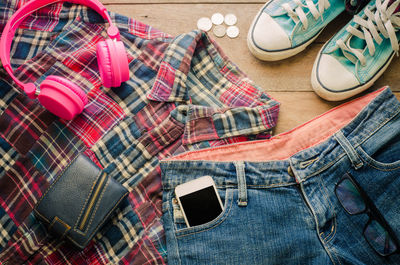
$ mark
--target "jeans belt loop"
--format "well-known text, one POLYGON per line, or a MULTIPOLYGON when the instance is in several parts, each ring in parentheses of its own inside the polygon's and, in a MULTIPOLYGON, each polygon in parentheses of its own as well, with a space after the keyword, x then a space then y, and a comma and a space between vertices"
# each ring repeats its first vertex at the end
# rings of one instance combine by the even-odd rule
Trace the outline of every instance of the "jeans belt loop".
POLYGON ((238 205, 241 206, 247 206, 247 190, 246 183, 245 166, 243 161, 236 161, 238 162, 234 162, 236 168, 236 172, 238 181, 238 205))
POLYGON ((335 137, 338 142, 345 151, 349 158, 352 164, 352 165, 356 170, 362 167, 363 166, 363 162, 355 149, 341 131, 338 131, 335 135, 335 137))

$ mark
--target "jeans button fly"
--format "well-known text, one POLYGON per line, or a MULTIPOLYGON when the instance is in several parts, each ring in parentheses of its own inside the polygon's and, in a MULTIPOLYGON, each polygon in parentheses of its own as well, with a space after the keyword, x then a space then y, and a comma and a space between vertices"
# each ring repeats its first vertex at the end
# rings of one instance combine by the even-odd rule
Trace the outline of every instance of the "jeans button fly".
POLYGON ((288 173, 291 177, 295 177, 292 169, 290 165, 287 170, 288 173))

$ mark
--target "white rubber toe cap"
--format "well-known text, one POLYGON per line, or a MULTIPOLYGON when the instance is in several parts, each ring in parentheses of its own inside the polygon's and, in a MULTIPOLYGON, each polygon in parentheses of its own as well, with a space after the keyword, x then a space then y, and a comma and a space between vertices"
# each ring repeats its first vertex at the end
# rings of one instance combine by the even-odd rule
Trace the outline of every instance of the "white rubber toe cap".
POLYGON ((280 50, 284 49, 291 48, 291 43, 288 36, 285 32, 275 20, 269 15, 264 12, 262 12, 258 20, 254 26, 254 30, 252 34, 253 41, 256 46, 260 49, 269 50, 269 51, 280 50))
POLYGON ((319 83, 324 87, 332 92, 341 92, 352 88, 361 85, 355 75, 349 71, 337 60, 333 56, 325 54, 322 54, 320 58, 318 68, 316 69, 316 73, 319 83))

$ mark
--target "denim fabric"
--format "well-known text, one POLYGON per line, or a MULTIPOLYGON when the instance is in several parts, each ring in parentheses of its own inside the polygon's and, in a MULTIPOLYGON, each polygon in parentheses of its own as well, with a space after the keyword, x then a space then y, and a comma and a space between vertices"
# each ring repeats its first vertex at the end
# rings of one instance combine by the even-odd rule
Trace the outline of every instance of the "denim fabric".
POLYGON ((364 97, 343 105, 289 132, 265 141, 231 145, 186 153, 162 162, 161 167, 163 175, 163 220, 166 233, 169 264, 356 264, 399 264, 400 257, 398 253, 385 258, 378 255, 369 245, 363 236, 363 230, 369 218, 367 214, 350 215, 342 208, 334 192, 335 186, 345 174, 351 174, 372 201, 391 227, 398 239, 400 234, 400 103, 387 87, 364 97), (174 189, 178 184, 209 174, 214 180, 224 205, 224 211, 214 220, 205 224, 188 228, 182 220, 182 214, 174 198, 174 189))

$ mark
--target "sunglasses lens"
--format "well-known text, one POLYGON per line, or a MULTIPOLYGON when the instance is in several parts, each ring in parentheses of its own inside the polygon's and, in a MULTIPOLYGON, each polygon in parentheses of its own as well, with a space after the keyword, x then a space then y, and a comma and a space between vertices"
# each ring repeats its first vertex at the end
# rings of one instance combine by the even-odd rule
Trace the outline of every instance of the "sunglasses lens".
POLYGON ((380 255, 385 256, 389 255, 393 253, 397 250, 397 248, 395 244, 386 229, 382 226, 375 220, 372 220, 368 225, 365 230, 364 233, 365 238, 367 239, 370 244, 380 255))
POLYGON ((365 202, 364 201, 359 191, 355 186, 349 179, 345 178, 337 185, 336 190, 336 194, 343 207, 345 208, 348 213, 353 214, 357 214, 363 212, 366 208, 365 202))

